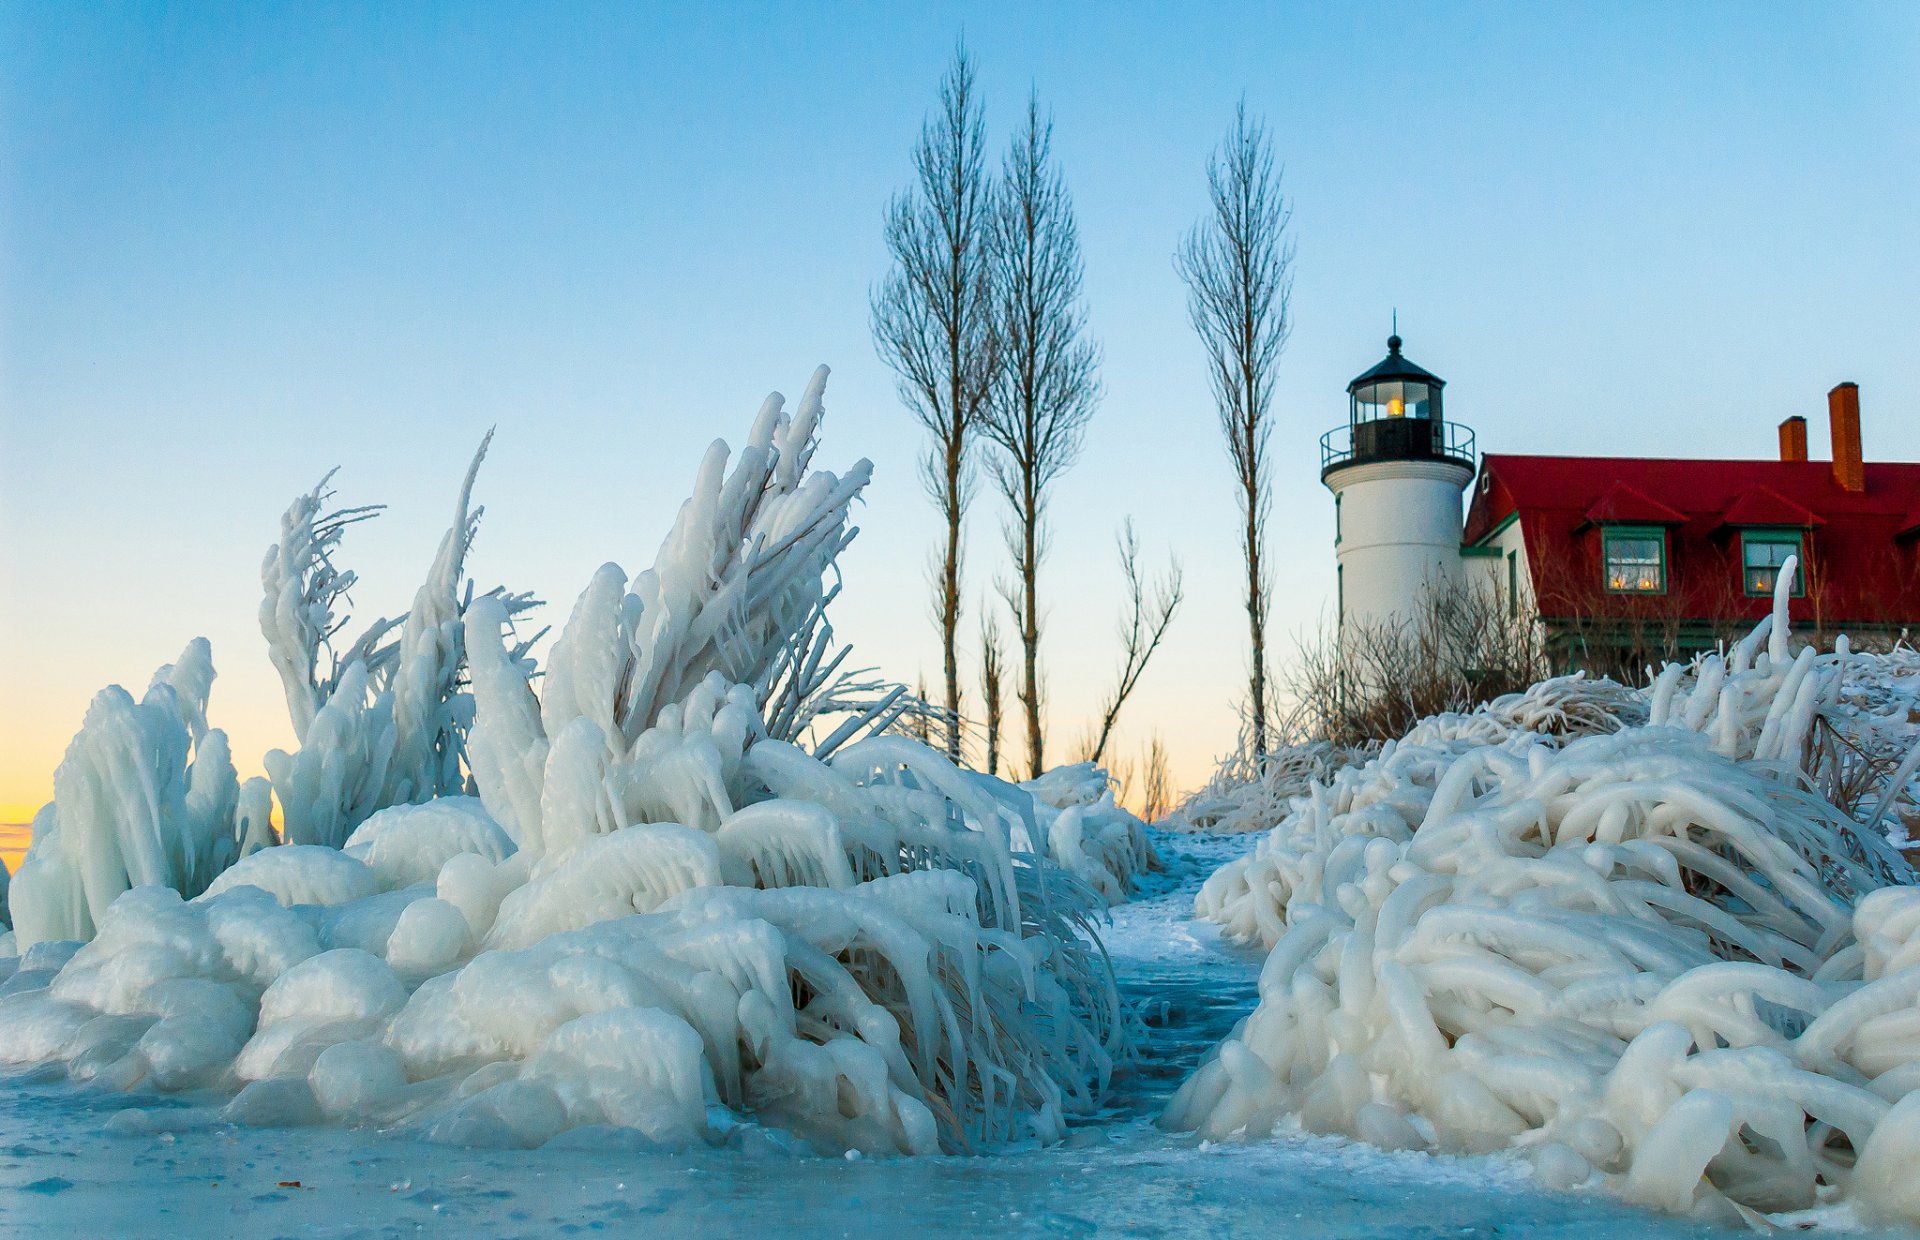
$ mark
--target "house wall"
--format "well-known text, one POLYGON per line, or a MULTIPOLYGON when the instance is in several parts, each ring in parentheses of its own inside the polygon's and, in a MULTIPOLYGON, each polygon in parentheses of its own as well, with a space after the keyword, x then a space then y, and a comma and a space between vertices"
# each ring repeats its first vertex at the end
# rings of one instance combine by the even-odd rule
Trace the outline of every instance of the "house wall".
POLYGON ((1499 529, 1479 545, 1462 549, 1463 580, 1471 586, 1507 601, 1517 614, 1535 614, 1537 608, 1532 571, 1520 522, 1516 519, 1499 529))

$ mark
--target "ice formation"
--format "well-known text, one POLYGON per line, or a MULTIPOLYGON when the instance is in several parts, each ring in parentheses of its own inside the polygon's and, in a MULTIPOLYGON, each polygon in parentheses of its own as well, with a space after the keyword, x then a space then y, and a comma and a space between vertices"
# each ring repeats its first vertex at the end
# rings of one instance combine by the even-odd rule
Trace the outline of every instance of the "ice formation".
POLYGON ((330 1121, 409 1125, 444 1140, 528 1147, 578 1126, 619 1125, 662 1145, 735 1139, 883 1153, 964 1150, 1061 1136, 1068 1116, 1092 1110, 1127 1043, 1115 985, 1091 922, 1152 857, 1137 823, 1089 787, 1104 774, 1080 770, 1030 794, 889 732, 898 692, 848 711, 824 606, 867 463, 842 476, 810 469, 826 368, 791 413, 770 397, 737 457, 716 443, 652 568, 631 577, 607 564, 583 590, 540 675, 509 623, 524 597, 460 589, 475 519, 469 469, 454 524, 404 621, 380 621, 336 657, 334 603, 352 580, 330 562, 342 529, 367 510, 324 513, 325 483, 293 505, 265 565, 262 621, 301 745, 267 760, 289 842, 269 847, 264 780, 237 786, 221 734, 204 726, 211 666, 200 643, 140 703, 109 689, 75 742, 15 890, 21 957, 0 969, 0 1060, 61 1063, 74 1078, 112 1086, 227 1089, 229 1117, 258 1125, 330 1121))
POLYGON ((1828 744, 1825 734, 1815 743, 1823 746, 1824 781, 1833 800, 1862 800, 1868 821, 1892 820, 1896 839, 1909 844, 1920 838, 1920 755, 1914 746, 1920 738, 1920 654, 1903 640, 1884 652, 1852 651, 1844 661, 1837 707, 1822 717, 1838 744, 1828 744))
POLYGON ((1426 720, 1371 761, 1315 786, 1250 854, 1213 875, 1196 906, 1235 938, 1268 946, 1256 1008, 1176 1094, 1164 1122, 1214 1138, 1264 1135, 1284 1120, 1384 1147, 1466 1152, 1521 1148, 1542 1180, 1557 1186, 1604 1186, 1646 1206, 1731 1220, 1844 1199, 1865 1217, 1920 1221, 1920 1185, 1904 1167, 1920 1144, 1920 1108, 1908 1095, 1920 1082, 1920 892, 1907 865, 1884 840, 1811 791, 1803 768, 1816 715, 1837 705, 1847 653, 1791 652, 1781 594, 1774 617, 1727 655, 1664 671, 1644 695, 1645 722, 1617 702, 1596 713, 1507 708, 1426 720), (1555 716, 1577 724, 1556 734, 1536 728, 1555 716))
POLYGON ((1107 772, 1090 762, 1059 766, 1019 785, 1034 797, 1035 832, 1040 838, 1037 847, 1099 892, 1109 905, 1121 904, 1132 893, 1137 875, 1160 867, 1142 819, 1115 803, 1113 781, 1107 772))
POLYGON ((207 726, 207 706, 215 671, 207 641, 196 638, 175 663, 160 667, 139 702, 117 684, 101 691, 90 704, 82 731, 74 738, 54 776, 55 799, 35 817, 30 847, 10 888, 10 911, 19 944, 90 937, 111 904, 132 886, 159 885, 191 897, 200 893, 222 870, 271 839, 270 809, 265 780, 238 781, 224 732, 207 726))
MULTIPOLYGON (((492 434, 475 453, 459 492, 455 515, 409 611, 397 620, 378 619, 342 652, 331 641, 347 620, 333 610, 354 583, 354 574, 336 568, 331 558, 348 526, 377 512, 366 507, 323 512, 331 473, 292 505, 282 519, 282 536, 263 561, 260 625, 283 685, 299 749, 269 751, 264 761, 281 808, 286 839, 297 844, 340 846, 360 823, 382 808, 462 793, 465 735, 471 720, 472 700, 460 687, 465 661, 463 570, 482 513, 470 503, 474 482, 492 434), (325 676, 319 671, 322 651, 331 657, 325 676)), ((532 605, 530 597, 493 592, 489 597, 510 616, 532 605)))
MULTIPOLYGON (((1367 762, 1378 753, 1378 745, 1344 746, 1323 740, 1306 740, 1278 747, 1256 760, 1245 747, 1221 765, 1206 785, 1187 799, 1159 825, 1170 831, 1234 834, 1268 831, 1288 813, 1294 798, 1306 795, 1315 784, 1329 783, 1340 770, 1367 762)), ((1629 722, 1645 722, 1646 704, 1636 692, 1616 683, 1575 673, 1538 682, 1521 693, 1504 695, 1466 715, 1448 715, 1454 729, 1476 730, 1482 735, 1497 737, 1514 728, 1556 735, 1615 730, 1629 722)))

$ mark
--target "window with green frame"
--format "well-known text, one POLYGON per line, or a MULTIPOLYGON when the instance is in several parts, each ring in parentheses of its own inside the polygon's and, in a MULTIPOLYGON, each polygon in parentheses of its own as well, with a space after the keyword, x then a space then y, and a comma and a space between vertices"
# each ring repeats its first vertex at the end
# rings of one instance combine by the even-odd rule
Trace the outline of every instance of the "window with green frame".
POLYGON ((1802 535, 1800 531, 1787 529, 1741 531, 1742 549, 1741 553, 1743 590, 1747 596, 1772 596, 1780 571, 1789 557, 1801 556, 1802 570, 1796 573, 1792 594, 1795 598, 1805 595, 1805 579, 1802 535))
POLYGON ((1666 531, 1658 526, 1623 526, 1607 526, 1603 530, 1604 583, 1607 591, 1617 593, 1664 593, 1667 587, 1666 531))

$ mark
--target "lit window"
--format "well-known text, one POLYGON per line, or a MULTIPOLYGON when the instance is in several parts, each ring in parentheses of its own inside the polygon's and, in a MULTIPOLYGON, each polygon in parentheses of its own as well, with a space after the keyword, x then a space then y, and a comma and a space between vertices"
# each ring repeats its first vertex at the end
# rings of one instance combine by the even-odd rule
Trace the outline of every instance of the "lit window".
POLYGON ((1604 537, 1605 580, 1607 591, 1627 593, 1663 593, 1666 588, 1665 553, 1665 532, 1654 527, 1616 527, 1605 530, 1604 537))
MULTIPOLYGON (((1755 531, 1742 534, 1742 572, 1744 591, 1748 596, 1771 596, 1774 592, 1780 571, 1789 557, 1801 556, 1802 542, 1799 532, 1755 531)), ((1797 598, 1805 595, 1804 556, 1802 569, 1797 573, 1792 593, 1797 598)))

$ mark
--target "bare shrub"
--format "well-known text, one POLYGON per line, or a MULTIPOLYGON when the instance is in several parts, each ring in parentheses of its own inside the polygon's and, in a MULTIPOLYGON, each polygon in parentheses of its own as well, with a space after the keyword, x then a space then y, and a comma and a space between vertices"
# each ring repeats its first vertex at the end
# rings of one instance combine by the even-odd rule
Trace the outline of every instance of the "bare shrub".
POLYGON ((1511 608, 1502 592, 1463 583, 1447 583, 1422 588, 1410 613, 1378 621, 1350 621, 1333 631, 1301 642, 1285 683, 1304 713, 1298 725, 1304 739, 1326 742, 1339 749, 1402 736, 1420 719, 1443 712, 1467 710, 1508 693, 1520 693, 1549 672, 1542 629, 1534 617, 1511 608))

